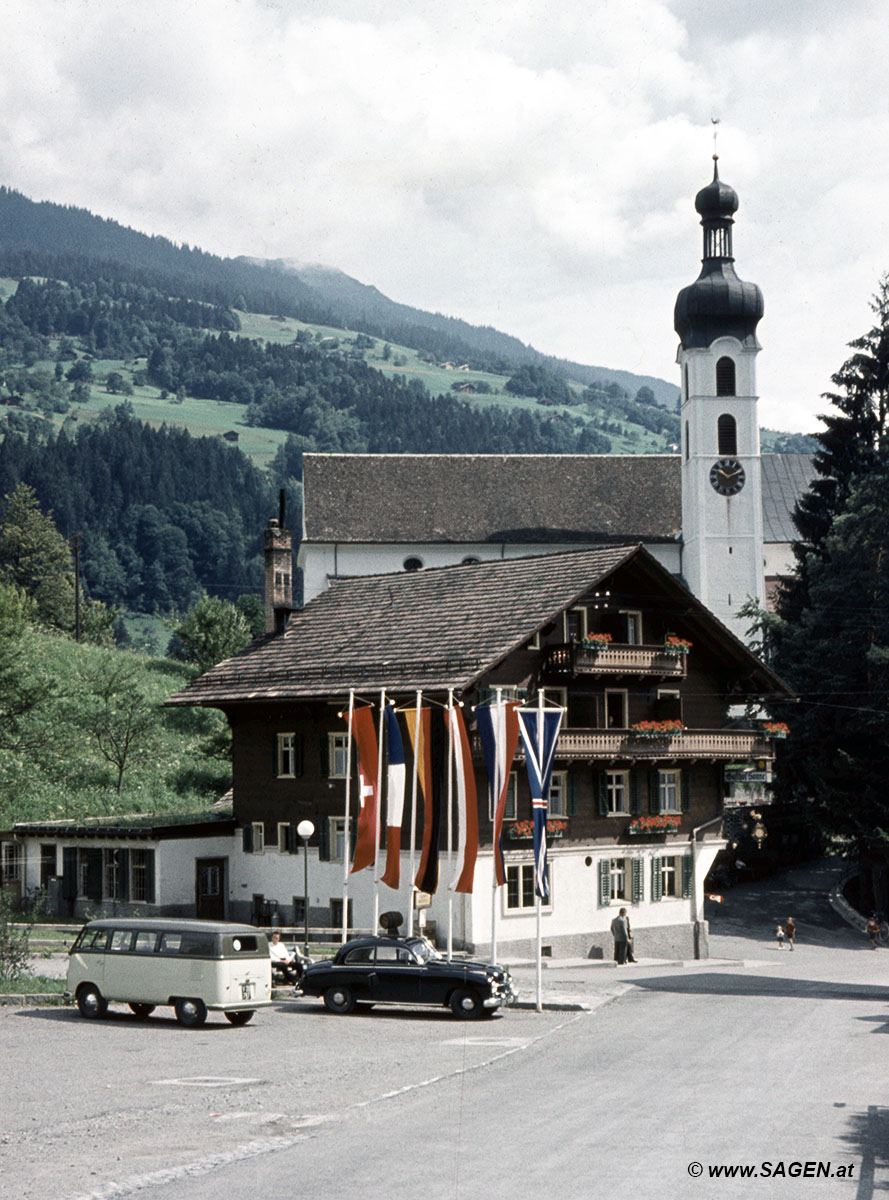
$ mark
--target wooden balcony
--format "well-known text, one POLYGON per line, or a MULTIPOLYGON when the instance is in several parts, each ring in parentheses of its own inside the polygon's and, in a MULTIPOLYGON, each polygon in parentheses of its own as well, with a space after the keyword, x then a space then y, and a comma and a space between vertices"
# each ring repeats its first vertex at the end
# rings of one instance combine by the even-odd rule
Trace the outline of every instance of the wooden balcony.
MULTIPOLYGON (((561 732, 556 749, 556 761, 585 761, 589 762, 693 760, 717 762, 774 759, 774 743, 756 731, 734 730, 688 730, 677 736, 658 738, 644 738, 627 730, 592 730, 567 728, 561 732)), ((524 758, 524 752, 520 742, 517 756, 524 758)))
POLYGON ((564 679, 585 675, 634 676, 667 679, 681 679, 687 674, 686 655, 669 653, 660 645, 655 646, 611 644, 601 648, 592 648, 573 643, 552 645, 546 648, 543 664, 544 677, 564 679))

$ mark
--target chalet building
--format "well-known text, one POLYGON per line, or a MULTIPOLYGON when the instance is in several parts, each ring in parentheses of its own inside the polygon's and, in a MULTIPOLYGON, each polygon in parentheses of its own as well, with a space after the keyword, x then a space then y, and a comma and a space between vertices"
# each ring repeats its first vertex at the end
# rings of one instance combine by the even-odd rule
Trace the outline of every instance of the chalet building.
MULTIPOLYGON (((444 703, 450 691, 461 702, 472 734, 474 706, 500 687, 508 698, 543 695, 566 709, 551 794, 550 901, 543 910, 543 938, 553 954, 610 954, 609 926, 616 907, 627 905, 643 955, 707 955, 703 881, 724 840, 720 834, 726 765, 770 763, 774 750, 759 721, 738 722, 729 715, 737 706, 786 691, 782 682, 640 545, 603 548, 336 581, 291 617, 285 628, 191 682, 167 703, 208 706, 224 711, 232 728, 234 816, 240 829, 227 866, 229 918, 251 918, 258 898, 272 903, 282 922, 300 924, 303 914, 295 826, 308 817, 316 827, 309 844, 310 920, 337 927, 343 917, 347 727, 343 714, 351 689, 361 702, 378 703, 381 689, 402 708, 413 706, 420 690, 425 702, 444 703)), ((530 951, 535 928, 531 840, 522 836, 532 813, 521 752, 513 768, 506 827, 507 885, 499 891, 498 944, 515 954, 530 951)), ((491 942, 493 870, 492 820, 481 753, 475 753, 481 846, 473 894, 456 896, 455 943, 482 952, 491 942)), ((372 926, 374 871, 371 867, 349 878, 350 925, 372 926)), ((409 911, 410 846, 404 829, 400 894, 382 886, 384 908, 409 911)), ((428 915, 441 930, 447 919, 449 868, 446 853, 428 915)))

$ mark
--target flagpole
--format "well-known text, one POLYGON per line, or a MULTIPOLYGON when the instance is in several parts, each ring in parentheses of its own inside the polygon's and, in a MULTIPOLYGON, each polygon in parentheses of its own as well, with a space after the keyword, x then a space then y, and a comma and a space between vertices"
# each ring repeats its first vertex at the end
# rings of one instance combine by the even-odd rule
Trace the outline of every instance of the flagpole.
POLYGON ((380 889, 379 855, 381 824, 382 794, 382 775, 384 720, 384 715, 386 700, 386 689, 382 688, 380 696, 380 707, 378 741, 377 787, 377 799, 375 819, 374 850, 374 909, 373 932, 377 934, 379 925, 380 889))
MULTIPOLYGON (((493 785, 490 789, 493 807, 492 838, 492 900, 491 923, 491 962, 496 964, 497 942, 497 864, 498 848, 495 837, 496 827, 496 816, 503 785, 499 770, 493 785)), ((495 727, 499 730, 502 719, 502 688, 498 686, 495 690, 495 727)))
MULTIPOLYGON (((454 750, 453 727, 453 689, 448 689, 448 721, 447 798, 447 818, 448 858, 449 870, 453 873, 453 832, 452 828, 453 766, 454 750)), ((448 905, 447 961, 451 962, 453 951, 453 891, 449 890, 448 905)))
POLYGON ((422 690, 417 690, 416 695, 413 774, 412 785, 409 864, 409 877, 408 881, 409 895, 408 936, 413 936, 415 897, 414 867, 415 861, 416 825, 419 766, 419 757, 421 706, 422 690))
MULTIPOLYGON (((542 898, 540 894, 541 888, 536 886, 536 975, 537 997, 536 1007, 538 1012, 542 1011, 542 898)), ((544 737, 543 724, 545 699, 544 690, 540 689, 538 693, 538 760, 543 765, 543 745, 544 737)), ((544 820, 544 828, 542 836, 545 844, 545 835, 546 825, 544 820)), ((535 875, 537 871, 537 866, 535 862, 535 875)))
POLYGON ((343 870, 342 941, 344 945, 348 938, 348 893, 349 869, 351 856, 350 837, 350 801, 351 785, 352 725, 354 709, 354 689, 350 689, 349 694, 347 747, 346 756, 345 820, 344 837, 343 870))

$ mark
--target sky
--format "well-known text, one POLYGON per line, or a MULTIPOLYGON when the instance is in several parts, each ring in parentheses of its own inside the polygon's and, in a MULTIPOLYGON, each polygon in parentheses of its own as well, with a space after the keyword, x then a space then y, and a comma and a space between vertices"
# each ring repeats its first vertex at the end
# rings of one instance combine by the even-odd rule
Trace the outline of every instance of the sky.
POLYGON ((766 298, 758 370, 761 425, 810 432, 851 342, 873 324, 870 302, 889 264, 889 8, 884 0, 443 0, 10 0, 0 0, 0 182, 33 198, 71 205, 217 254, 283 258, 338 268, 401 302, 500 329, 554 355, 679 382, 672 317, 676 293, 699 274, 702 237, 693 197, 711 178, 715 130, 721 177, 740 194, 733 246, 739 276, 760 285, 766 298))

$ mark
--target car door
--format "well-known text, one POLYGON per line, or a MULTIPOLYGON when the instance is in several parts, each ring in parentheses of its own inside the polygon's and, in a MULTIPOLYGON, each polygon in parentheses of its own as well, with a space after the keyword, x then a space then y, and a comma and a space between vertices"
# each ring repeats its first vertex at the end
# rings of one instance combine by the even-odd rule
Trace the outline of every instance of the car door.
POLYGON ((422 1001, 421 988, 423 967, 407 947, 394 942, 391 944, 381 943, 376 946, 374 970, 371 993, 374 1000, 381 1002, 414 1004, 422 1001))

